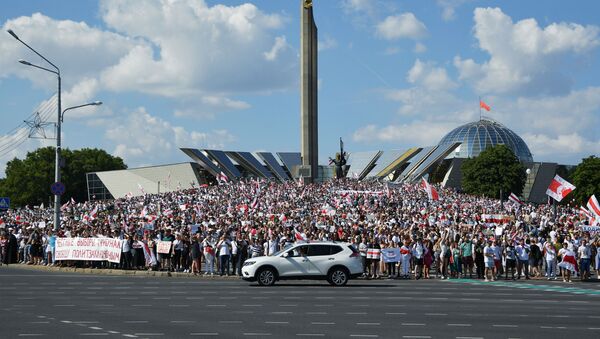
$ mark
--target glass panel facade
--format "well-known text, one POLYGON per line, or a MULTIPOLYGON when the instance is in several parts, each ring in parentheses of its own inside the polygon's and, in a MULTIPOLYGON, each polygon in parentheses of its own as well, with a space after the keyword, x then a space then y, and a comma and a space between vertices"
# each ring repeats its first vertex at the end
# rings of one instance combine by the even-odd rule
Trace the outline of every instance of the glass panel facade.
POLYGON ((452 131, 442 138, 439 144, 440 146, 447 145, 457 142, 462 143, 460 150, 454 157, 467 158, 474 157, 487 148, 499 144, 504 144, 512 150, 519 159, 524 162, 532 162, 533 160, 530 150, 523 140, 511 130, 499 123, 491 120, 481 120, 460 126, 452 131))
POLYGON ((87 173, 88 200, 100 200, 115 199, 102 182, 96 173, 87 173))
POLYGON ((362 178, 368 174, 369 167, 372 167, 373 163, 376 162, 381 154, 381 151, 371 151, 367 152, 358 152, 352 153, 348 163, 350 167, 348 176, 353 178, 355 177, 362 178))

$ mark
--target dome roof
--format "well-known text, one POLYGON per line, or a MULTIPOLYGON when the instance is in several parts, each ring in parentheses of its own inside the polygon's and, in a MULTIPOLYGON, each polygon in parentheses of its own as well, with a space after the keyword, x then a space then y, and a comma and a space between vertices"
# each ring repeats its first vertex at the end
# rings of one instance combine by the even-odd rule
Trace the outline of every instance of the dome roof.
POLYGON ((476 121, 460 126, 453 130, 443 137, 439 143, 440 146, 460 142, 462 143, 451 157, 463 158, 476 157, 485 149, 499 144, 504 144, 512 150, 521 162, 533 162, 532 155, 527 145, 521 137, 505 126, 495 121, 487 119, 476 121))

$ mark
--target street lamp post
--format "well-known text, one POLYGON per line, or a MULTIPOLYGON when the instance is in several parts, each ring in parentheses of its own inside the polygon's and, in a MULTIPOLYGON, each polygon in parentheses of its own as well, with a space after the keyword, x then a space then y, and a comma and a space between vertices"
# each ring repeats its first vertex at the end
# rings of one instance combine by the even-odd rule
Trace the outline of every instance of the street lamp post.
MULTIPOLYGON (((43 70, 57 75, 58 87, 57 95, 58 99, 56 133, 55 167, 55 182, 61 182, 61 172, 60 168, 61 158, 61 126, 64 115, 64 113, 68 110, 91 105, 100 105, 102 102, 95 102, 77 106, 70 107, 62 111, 61 102, 61 78, 60 69, 54 64, 22 40, 11 30, 11 29, 7 29, 8 33, 54 68, 54 70, 30 63, 30 62, 23 60, 19 60, 20 63, 29 66, 43 70)), ((58 230, 60 227, 61 209, 60 211, 61 203, 61 196, 57 194, 54 198, 54 230, 58 230)))

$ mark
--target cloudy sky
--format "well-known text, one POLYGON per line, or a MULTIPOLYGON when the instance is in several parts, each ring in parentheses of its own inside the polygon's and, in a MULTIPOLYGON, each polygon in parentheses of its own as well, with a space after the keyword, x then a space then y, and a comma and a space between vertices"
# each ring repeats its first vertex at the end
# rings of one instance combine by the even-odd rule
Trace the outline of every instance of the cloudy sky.
MULTIPOLYGON (((16 128, 56 91, 56 79, 52 74, 17 63, 20 58, 44 66, 44 62, 5 32, 10 29, 60 67, 63 79, 63 108, 101 99, 104 106, 68 111, 63 128, 63 145, 67 148, 98 147, 123 158, 130 167, 188 161, 178 147, 216 148, 252 151, 299 151, 299 30, 300 0, 233 1, 199 0, 128 1, 24 0, 0 3, 0 136, 0 177, 4 175, 5 162, 51 141, 31 138, 14 149, 20 130, 16 128)), ((600 23, 597 16, 600 6, 596 1, 525 0, 493 1, 459 0, 315 0, 315 14, 319 35, 319 134, 321 163, 336 153, 338 136, 344 138, 347 151, 385 150, 437 144, 441 137, 459 125, 479 118, 478 96, 493 108, 486 115, 508 126, 524 138, 537 161, 555 161, 576 165, 582 157, 600 153, 600 23)))

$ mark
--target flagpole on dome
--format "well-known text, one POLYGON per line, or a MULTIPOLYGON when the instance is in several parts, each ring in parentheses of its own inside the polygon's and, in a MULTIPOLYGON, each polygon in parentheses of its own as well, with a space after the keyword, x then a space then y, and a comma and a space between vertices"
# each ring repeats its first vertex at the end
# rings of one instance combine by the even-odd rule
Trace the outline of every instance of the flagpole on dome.
POLYGON ((479 116, 480 120, 479 121, 483 120, 482 119, 481 104, 481 98, 479 95, 479 116))

